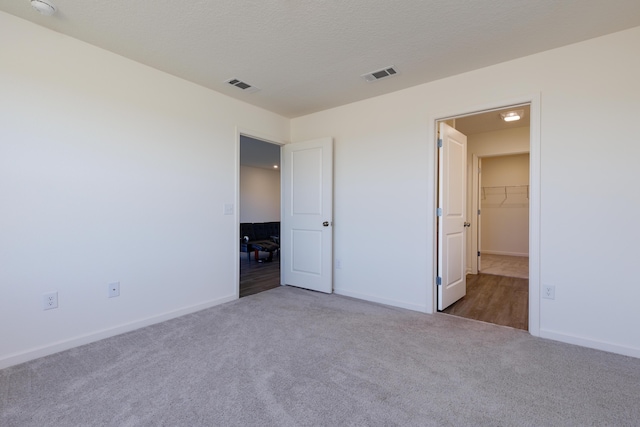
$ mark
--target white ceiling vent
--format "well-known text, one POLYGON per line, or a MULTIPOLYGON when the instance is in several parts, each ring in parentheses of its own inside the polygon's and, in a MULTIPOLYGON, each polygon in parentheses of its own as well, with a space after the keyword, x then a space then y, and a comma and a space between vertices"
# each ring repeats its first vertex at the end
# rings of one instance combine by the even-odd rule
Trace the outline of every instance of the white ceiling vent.
POLYGON ((394 66, 390 66, 383 69, 364 74, 361 76, 368 82, 372 82, 397 75, 399 73, 395 70, 394 66))
POLYGON ((242 90, 246 93, 253 93, 259 91, 260 89, 238 79, 233 78, 226 81, 224 82, 242 90))

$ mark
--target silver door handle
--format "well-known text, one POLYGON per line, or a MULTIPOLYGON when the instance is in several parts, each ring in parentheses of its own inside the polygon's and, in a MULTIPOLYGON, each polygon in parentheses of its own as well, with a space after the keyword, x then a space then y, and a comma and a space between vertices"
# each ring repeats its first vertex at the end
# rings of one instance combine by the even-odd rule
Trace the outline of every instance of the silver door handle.
POLYGON ((464 227, 469 227, 472 225, 470 223, 466 222, 464 222, 464 227))
POLYGON ((325 227, 328 227, 329 226, 329 222, 328 221, 325 221, 321 224, 325 227))

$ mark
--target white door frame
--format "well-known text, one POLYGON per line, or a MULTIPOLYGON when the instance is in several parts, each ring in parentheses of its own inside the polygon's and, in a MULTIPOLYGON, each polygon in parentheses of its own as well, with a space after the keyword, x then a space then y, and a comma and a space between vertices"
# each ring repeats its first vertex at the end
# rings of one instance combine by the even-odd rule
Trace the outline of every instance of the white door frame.
MULTIPOLYGON (((233 246, 235 271, 234 269, 235 287, 235 298, 239 299, 240 283, 240 261, 239 257, 240 247, 240 219, 239 214, 240 192, 240 139, 241 135, 276 145, 281 147, 288 142, 260 132, 237 126, 236 125, 235 134, 235 185, 234 192, 235 196, 234 207, 235 205, 234 214, 235 233, 236 235, 235 242, 233 246)), ((283 187, 280 184, 280 189, 283 187)))
POLYGON ((478 220, 478 210, 480 206, 479 175, 480 158, 474 152, 472 155, 471 190, 471 216, 468 220, 471 224, 471 228, 472 232, 471 237, 471 247, 469 251, 467 251, 471 256, 470 262, 467 265, 467 271, 471 274, 478 274, 478 257, 477 253, 479 250, 480 223, 478 220))
POLYGON ((433 161, 434 181, 432 234, 433 238, 433 277, 431 283, 431 289, 430 301, 427 301, 427 307, 431 307, 431 313, 437 312, 437 292, 436 277, 438 257, 437 248, 437 218, 435 212, 437 205, 438 166, 437 145, 437 122, 504 108, 516 105, 530 104, 530 173, 529 232, 529 333, 534 336, 540 336, 540 229, 540 209, 541 193, 540 186, 541 182, 540 175, 541 171, 540 160, 540 92, 515 98, 497 101, 484 105, 466 108, 457 108, 447 114, 442 114, 431 117, 429 123, 431 127, 432 143, 434 148, 433 161))

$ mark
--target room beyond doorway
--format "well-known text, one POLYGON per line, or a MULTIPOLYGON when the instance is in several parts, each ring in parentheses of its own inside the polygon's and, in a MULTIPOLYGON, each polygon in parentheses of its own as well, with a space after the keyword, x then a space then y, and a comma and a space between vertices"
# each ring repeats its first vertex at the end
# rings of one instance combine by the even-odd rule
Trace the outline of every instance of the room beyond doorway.
POLYGON ((243 297, 277 287, 281 284, 279 246, 280 213, 281 205, 280 162, 280 145, 241 134, 239 134, 239 198, 238 209, 239 217, 238 238, 240 242, 239 265, 238 296, 243 297))

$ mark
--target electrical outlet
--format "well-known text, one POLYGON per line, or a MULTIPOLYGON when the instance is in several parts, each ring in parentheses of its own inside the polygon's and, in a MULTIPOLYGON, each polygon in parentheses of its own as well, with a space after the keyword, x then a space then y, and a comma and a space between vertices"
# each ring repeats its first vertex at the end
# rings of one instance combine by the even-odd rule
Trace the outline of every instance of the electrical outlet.
POLYGON ((551 285, 544 285, 543 288, 543 293, 542 297, 546 299, 551 299, 551 300, 555 299, 555 286, 551 285))
POLYGON ((58 293, 56 292, 52 292, 44 294, 43 295, 43 310, 47 310, 54 309, 58 308, 58 293))
POLYGON ((108 294, 109 299, 110 298, 117 297, 120 295, 120 282, 109 283, 108 294))

